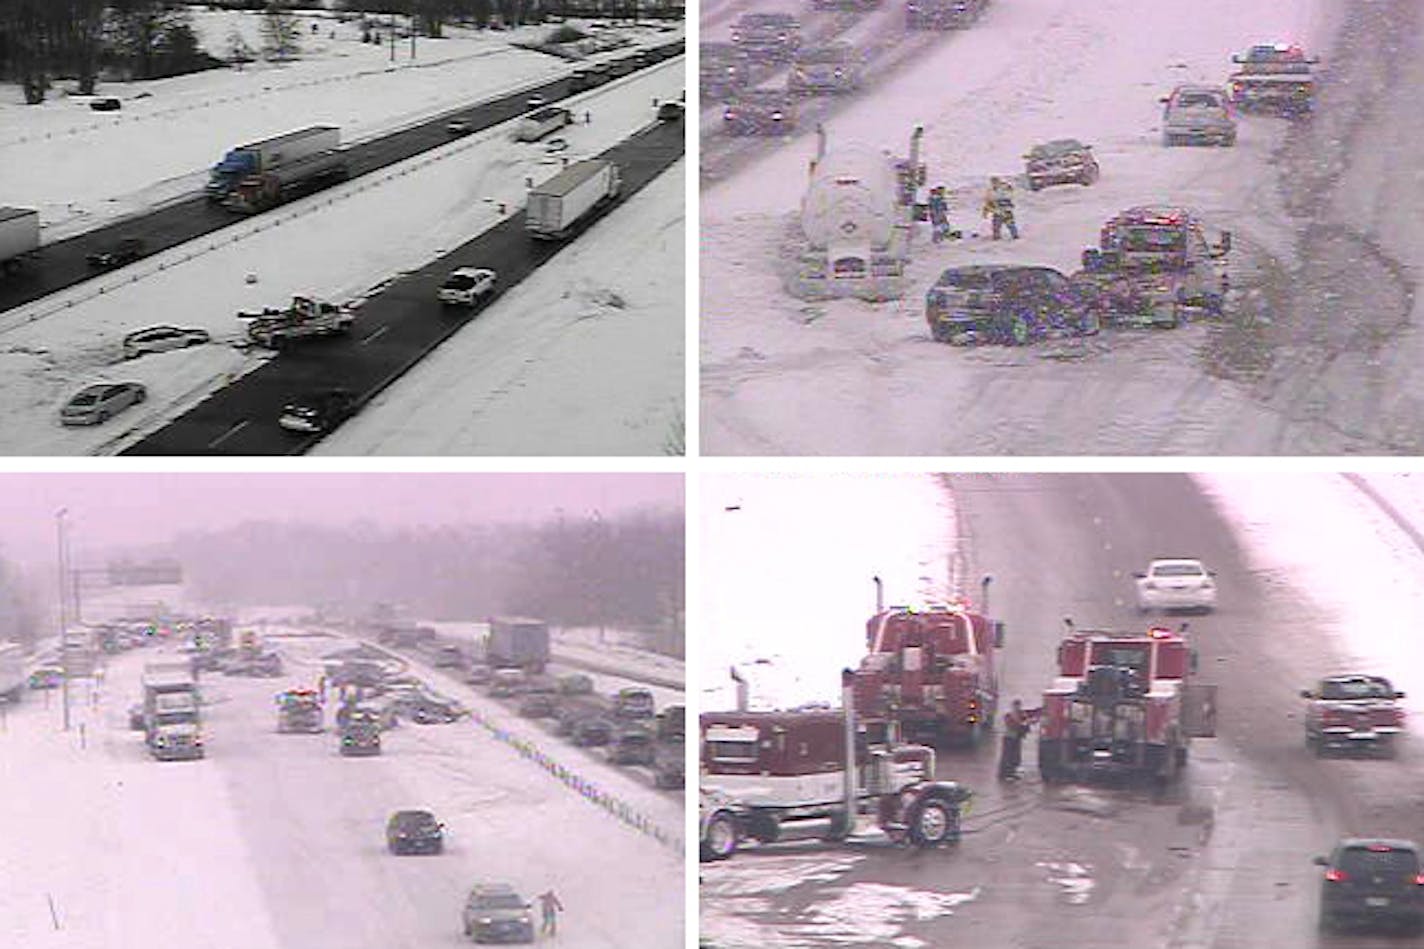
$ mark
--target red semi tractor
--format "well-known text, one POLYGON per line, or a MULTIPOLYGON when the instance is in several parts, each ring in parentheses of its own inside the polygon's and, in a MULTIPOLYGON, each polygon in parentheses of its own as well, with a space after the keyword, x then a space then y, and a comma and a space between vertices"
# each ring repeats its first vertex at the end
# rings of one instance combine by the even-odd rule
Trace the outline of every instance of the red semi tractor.
MULTIPOLYGON (((999 691, 995 654, 1004 642, 1004 626, 976 611, 966 602, 930 605, 926 607, 884 606, 877 577, 877 613, 867 622, 867 653, 854 674, 854 704, 858 718, 869 733, 893 739, 943 745, 954 743, 975 745, 994 728, 999 691)), ((991 577, 981 582, 982 600, 986 603, 991 577)))
POLYGON ((1186 763, 1192 737, 1215 737, 1215 686, 1193 682, 1197 658, 1185 639, 1186 624, 1178 631, 1155 627, 1141 634, 1077 628, 1068 620, 1068 633, 1058 646, 1059 675, 1044 693, 1038 750, 1040 772, 1045 783, 1081 779, 1100 774, 1148 777, 1164 783, 1175 780, 1186 763))

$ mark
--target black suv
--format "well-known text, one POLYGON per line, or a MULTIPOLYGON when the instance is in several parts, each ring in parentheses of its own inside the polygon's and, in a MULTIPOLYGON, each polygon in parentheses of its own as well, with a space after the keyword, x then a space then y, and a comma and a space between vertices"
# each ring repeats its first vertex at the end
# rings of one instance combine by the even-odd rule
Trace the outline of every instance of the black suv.
POLYGON ((955 267, 945 270, 926 294, 926 318, 935 341, 963 344, 994 342, 1023 345, 1057 331, 1082 336, 1099 332, 1100 315, 1062 273, 1049 267, 992 264, 955 267))
POLYGON ((425 853, 440 854, 443 850, 443 825, 439 823, 431 812, 423 810, 402 810, 394 813, 389 819, 386 832, 388 847, 392 854, 425 853))
POLYGON ((1351 839, 1340 840, 1329 857, 1316 857, 1314 863, 1326 868, 1321 885, 1320 926, 1328 929, 1345 922, 1403 924, 1417 931, 1424 930, 1424 869, 1421 865, 1418 846, 1413 842, 1395 839, 1351 839))

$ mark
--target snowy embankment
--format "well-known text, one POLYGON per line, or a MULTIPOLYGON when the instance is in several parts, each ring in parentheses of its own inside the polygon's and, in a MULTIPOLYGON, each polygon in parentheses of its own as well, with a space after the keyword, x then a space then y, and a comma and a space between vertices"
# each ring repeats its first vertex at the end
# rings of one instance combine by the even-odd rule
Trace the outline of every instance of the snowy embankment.
MULTIPOLYGON (((677 98, 684 86, 680 57, 574 98, 572 107, 592 114, 593 122, 564 130, 569 150, 551 157, 540 144, 512 143, 510 122, 245 222, 0 316, 0 401, 9 411, 0 450, 8 454, 59 455, 113 452, 185 410, 269 356, 241 351, 239 311, 279 305, 296 292, 350 299, 469 240, 522 208, 527 179, 542 180, 555 174, 563 157, 577 159, 606 149, 652 121, 653 99, 677 98), (99 427, 65 430, 56 423, 57 408, 74 390, 97 379, 141 381, 150 389, 148 402, 99 427), (208 329, 215 344, 123 362, 118 344, 124 334, 138 327, 164 323, 208 329)), ((654 183, 661 205, 635 199, 631 204, 647 208, 624 234, 652 257, 663 266, 619 270, 627 285, 608 280, 608 257, 574 247, 573 264, 592 254, 588 269, 567 269, 562 256, 549 264, 572 289, 565 301, 547 284, 495 303, 450 344, 463 356, 460 397, 453 397, 448 362, 436 364, 430 385, 443 389, 440 411, 462 413, 463 425, 442 417, 446 427, 416 425, 408 416, 435 402, 419 381, 392 390, 398 422, 364 417, 346 449, 424 454, 519 454, 513 445, 531 434, 567 453, 594 446, 606 453, 659 452, 682 392, 682 189, 654 183), (538 388, 533 407, 525 397, 548 361, 564 369, 573 394, 602 409, 595 420, 549 394, 553 383, 538 388), (395 430, 404 425, 422 433, 396 443, 395 430), (471 359, 483 361, 481 374, 469 372, 471 359)), ((621 208, 586 236, 592 239, 620 225, 621 208)))
MULTIPOLYGON (((123 99, 122 112, 102 114, 88 110, 88 99, 54 94, 41 106, 25 106, 16 85, 0 85, 0 161, 7 170, 0 184, 0 204, 40 209, 45 243, 91 229, 114 218, 137 213, 199 189, 206 180, 208 168, 232 147, 314 124, 337 124, 346 143, 365 141, 470 103, 496 97, 567 75, 577 64, 512 45, 539 41, 555 27, 528 26, 506 31, 477 31, 452 26, 443 40, 418 39, 412 61, 409 41, 398 45, 393 60, 389 48, 361 43, 358 23, 303 16, 301 59, 286 63, 259 63, 159 80, 101 84, 99 93, 123 99)), ((206 50, 225 57, 231 32, 237 28, 252 48, 259 48, 258 18, 249 13, 195 12, 194 25, 206 50)), ((664 42, 677 35, 648 28, 619 28, 634 45, 664 42)))
POLYGON ((508 880, 527 898, 552 886, 567 908, 559 942, 572 947, 681 946, 683 928, 682 853, 626 826, 627 816, 595 806, 494 733, 468 724, 402 727, 386 734, 380 758, 346 759, 336 756, 333 735, 273 735, 271 694, 286 685, 311 684, 330 641, 286 641, 289 670, 284 680, 204 679, 209 757, 202 762, 161 764, 149 761, 138 735, 127 730, 125 707, 136 695, 141 663, 177 655, 159 646, 114 658, 95 704, 81 687, 71 732, 60 732, 57 698, 28 700, 3 718, 0 823, 7 845, 0 859, 0 911, 8 934, 27 946, 240 945, 254 948, 338 944, 354 949, 458 943, 460 905, 472 881, 508 880), (392 810, 411 806, 431 808, 446 825, 447 853, 435 858, 393 858, 384 851, 381 828, 392 810), (619 867, 616 876, 588 872, 607 861, 619 867), (154 886, 155 867, 170 868, 154 886))
POLYGON ((1071 272, 1107 217, 1134 204, 1186 204, 1211 226, 1235 231, 1243 271, 1294 253, 1294 236, 1276 197, 1270 158, 1288 126, 1278 119, 1247 117, 1235 149, 1162 147, 1160 98, 1181 82, 1224 82, 1232 53, 1256 42, 1288 38, 1316 50, 1327 43, 1342 12, 1324 0, 1292 4, 1207 0, 1189 7, 1122 0, 1087 4, 1064 0, 1022 0, 992 5, 980 24, 948 36, 930 53, 851 100, 826 123, 830 149, 847 142, 874 143, 904 155, 913 127, 922 124, 929 185, 944 183, 951 191, 951 221, 969 236, 937 246, 916 237, 904 299, 879 306, 846 300, 809 304, 784 293, 781 277, 815 139, 809 128, 702 195, 702 309, 719 317, 702 323, 704 447, 717 453, 996 453, 1003 438, 1013 454, 1128 450, 1163 438, 1164 418, 1174 418, 1176 437, 1200 449, 1219 420, 1252 411, 1229 383, 1203 377, 1191 352, 1157 350, 1200 346, 1204 329, 1153 337, 1112 332, 1060 362, 995 351, 973 354, 927 344, 922 292, 946 266, 981 263, 1040 263, 1071 272), (988 176, 1021 174, 1023 151, 1038 142, 1071 136, 1092 144, 1103 174, 1093 187, 1063 186, 1017 196, 1021 241, 985 240, 978 205, 988 176), (1115 426, 1102 426, 1096 409, 1072 414, 1076 403, 1112 405, 1115 426))
POLYGON ((977 594, 956 569, 953 515, 949 499, 933 475, 709 475, 702 480, 702 574, 698 581, 700 708, 733 709, 736 695, 728 673, 734 664, 750 683, 752 708, 785 708, 813 701, 839 705, 840 670, 856 664, 864 651, 864 625, 874 612, 873 576, 882 577, 888 604, 942 601, 958 593, 977 594))
POLYGON ((1349 478, 1334 474, 1199 474, 1196 479, 1234 525, 1256 567, 1288 585, 1320 610, 1312 622, 1321 634, 1329 636, 1357 667, 1320 673, 1357 671, 1386 676, 1408 694, 1404 704, 1415 714, 1424 713, 1424 646, 1413 631, 1424 627, 1424 553, 1415 537, 1424 531, 1424 477, 1408 474, 1374 474, 1358 476, 1413 528, 1413 537, 1349 478))

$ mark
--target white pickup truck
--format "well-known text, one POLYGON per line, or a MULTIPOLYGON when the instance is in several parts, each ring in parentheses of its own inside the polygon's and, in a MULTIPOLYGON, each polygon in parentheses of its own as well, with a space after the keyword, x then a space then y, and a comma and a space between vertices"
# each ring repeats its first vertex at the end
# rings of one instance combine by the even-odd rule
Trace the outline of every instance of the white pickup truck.
POLYGON ((295 341, 314 337, 347 334, 355 320, 355 315, 348 307, 307 296, 295 296, 290 306, 283 310, 268 308, 261 313, 238 313, 240 318, 248 321, 247 336, 253 343, 270 348, 281 348, 295 341))

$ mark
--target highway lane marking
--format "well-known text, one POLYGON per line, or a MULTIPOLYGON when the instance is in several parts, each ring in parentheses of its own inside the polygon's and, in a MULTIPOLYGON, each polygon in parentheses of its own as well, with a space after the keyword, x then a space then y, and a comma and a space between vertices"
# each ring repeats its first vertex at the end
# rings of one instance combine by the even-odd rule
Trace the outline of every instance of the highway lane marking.
POLYGON ((220 444, 233 436, 243 429, 249 424, 248 419, 240 422, 218 437, 207 444, 206 448, 215 448, 220 444))
POLYGON ((387 332, 389 328, 389 324, 381 327, 361 341, 360 345, 365 345, 375 340, 387 332))

